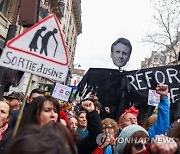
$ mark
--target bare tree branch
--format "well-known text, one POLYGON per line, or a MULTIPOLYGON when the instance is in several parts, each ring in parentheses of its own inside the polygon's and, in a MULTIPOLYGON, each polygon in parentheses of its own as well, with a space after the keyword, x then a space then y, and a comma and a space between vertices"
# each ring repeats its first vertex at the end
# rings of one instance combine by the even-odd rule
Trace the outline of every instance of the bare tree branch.
POLYGON ((180 0, 150 0, 155 11, 153 17, 153 18, 156 24, 158 30, 155 32, 147 33, 147 34, 144 39, 143 37, 143 42, 150 43, 148 44, 152 44, 155 46, 159 49, 169 50, 170 53, 171 51, 176 59, 177 55, 176 51, 174 47, 175 43, 179 40, 180 26, 180 0))

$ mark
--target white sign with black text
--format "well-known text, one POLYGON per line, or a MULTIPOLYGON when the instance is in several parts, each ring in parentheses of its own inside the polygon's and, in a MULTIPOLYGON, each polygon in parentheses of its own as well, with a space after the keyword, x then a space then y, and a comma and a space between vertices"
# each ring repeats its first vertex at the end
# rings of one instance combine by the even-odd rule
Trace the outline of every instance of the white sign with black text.
POLYGON ((0 66, 8 67, 9 68, 22 71, 31 73, 40 76, 58 81, 65 82, 67 76, 68 70, 68 53, 66 49, 61 30, 59 21, 55 15, 53 14, 50 15, 26 30, 21 34, 9 41, 6 46, 2 53, 0 60, 0 66))

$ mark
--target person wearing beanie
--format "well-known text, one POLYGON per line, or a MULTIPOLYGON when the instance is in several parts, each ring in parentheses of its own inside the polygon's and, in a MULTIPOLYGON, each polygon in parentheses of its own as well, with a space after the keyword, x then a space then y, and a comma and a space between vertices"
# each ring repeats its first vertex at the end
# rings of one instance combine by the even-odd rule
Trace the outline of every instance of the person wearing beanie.
POLYGON ((176 142, 173 139, 163 135, 158 135, 153 139, 155 140, 150 140, 150 138, 148 132, 142 127, 138 125, 134 124, 132 125, 130 125, 124 128, 119 136, 118 141, 117 147, 118 151, 118 154, 155 154, 159 153, 164 154, 174 154, 178 150, 178 146, 176 142))
MULTIPOLYGON (((124 150, 127 144, 127 143, 134 144, 140 142, 140 140, 143 141, 149 141, 149 136, 147 131, 142 127, 138 125, 134 124, 130 125, 126 127, 122 130, 120 136, 119 134, 117 148, 119 152, 120 153, 124 153, 124 150), (132 135, 138 132, 141 132, 141 135, 135 136, 132 135)), ((134 148, 130 149, 133 150, 133 149, 134 148)))
POLYGON ((66 113, 67 112, 61 111, 60 110, 60 115, 59 113, 61 123, 65 126, 69 128, 69 122, 68 117, 66 113))

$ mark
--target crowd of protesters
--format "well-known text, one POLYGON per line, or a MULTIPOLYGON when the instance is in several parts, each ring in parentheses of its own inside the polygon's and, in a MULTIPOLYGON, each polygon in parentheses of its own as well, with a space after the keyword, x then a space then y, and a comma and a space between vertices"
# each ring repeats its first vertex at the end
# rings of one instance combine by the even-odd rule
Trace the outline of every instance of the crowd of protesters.
POLYGON ((59 103, 59 101, 51 96, 45 95, 43 91, 39 89, 32 90, 29 96, 26 100, 21 121, 20 122, 18 130, 15 136, 12 136, 18 117, 19 110, 24 97, 23 93, 13 92, 0 101, 0 153, 5 154, 41 154, 39 153, 48 154, 146 154, 150 153, 155 154, 169 154, 180 153, 180 119, 170 124, 170 99, 168 99, 168 85, 161 84, 156 87, 156 91, 160 96, 160 100, 157 113, 149 117, 143 125, 138 125, 138 117, 139 111, 133 106, 125 110, 123 114, 120 116, 118 122, 111 118, 111 112, 109 108, 105 106, 106 115, 106 119, 101 119, 100 114, 102 107, 95 95, 91 94, 87 99, 82 101, 78 104, 74 104, 69 102, 59 103))

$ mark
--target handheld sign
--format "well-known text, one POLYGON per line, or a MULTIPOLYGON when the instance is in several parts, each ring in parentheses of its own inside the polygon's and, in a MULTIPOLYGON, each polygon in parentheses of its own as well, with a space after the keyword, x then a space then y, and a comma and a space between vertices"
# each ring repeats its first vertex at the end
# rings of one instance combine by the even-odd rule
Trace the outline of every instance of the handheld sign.
POLYGON ((53 91, 52 96, 59 99, 67 102, 69 99, 72 89, 71 87, 65 85, 59 84, 61 83, 56 83, 55 87, 53 91))
POLYGON ((154 106, 158 106, 158 104, 160 101, 160 96, 157 92, 156 94, 156 90, 153 90, 149 89, 148 98, 148 105, 154 106))
POLYGON ((0 66, 2 66, 31 73, 40 76, 63 82, 65 82, 68 71, 68 55, 63 38, 62 32, 61 31, 60 24, 57 18, 54 14, 52 14, 42 20, 26 30, 22 33, 8 42, 4 50, 0 59, 0 66))

